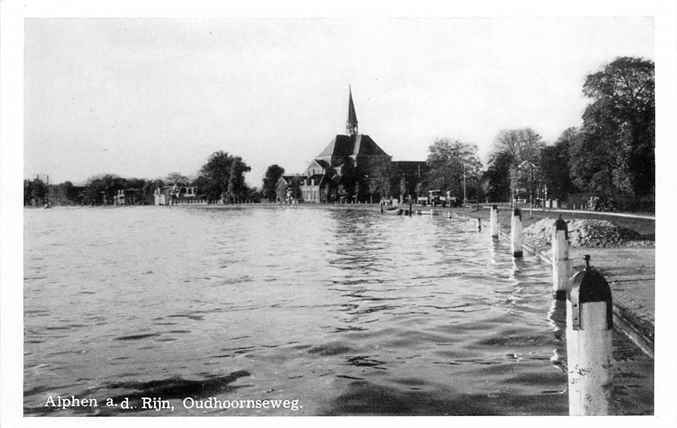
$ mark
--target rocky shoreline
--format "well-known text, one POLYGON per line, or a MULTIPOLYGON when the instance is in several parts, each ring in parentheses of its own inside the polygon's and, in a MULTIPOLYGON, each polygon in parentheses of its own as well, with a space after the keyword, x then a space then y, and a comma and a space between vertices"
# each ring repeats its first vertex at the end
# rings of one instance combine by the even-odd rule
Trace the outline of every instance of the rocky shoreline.
MULTIPOLYGON (((580 219, 574 218, 567 221, 569 239, 572 247, 591 248, 607 248, 632 247, 653 248, 655 244, 654 240, 648 238, 633 230, 618 226, 609 220, 589 219, 580 219)), ((554 228, 554 223, 552 219, 542 219, 523 229, 524 242, 539 250, 548 249, 550 246, 554 228)))

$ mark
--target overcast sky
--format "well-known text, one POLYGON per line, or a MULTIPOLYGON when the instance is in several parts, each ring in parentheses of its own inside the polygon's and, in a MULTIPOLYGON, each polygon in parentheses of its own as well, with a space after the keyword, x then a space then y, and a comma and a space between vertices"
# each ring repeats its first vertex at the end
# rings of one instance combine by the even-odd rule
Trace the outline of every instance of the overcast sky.
POLYGON ((193 177, 212 151, 223 150, 240 156, 253 168, 246 181, 258 187, 267 166, 277 162, 290 173, 302 172, 309 161, 325 147, 336 133, 344 133, 349 83, 352 87, 361 133, 368 134, 395 160, 425 160, 427 148, 437 137, 458 138, 478 145, 484 161, 495 136, 501 129, 531 126, 550 143, 567 127, 580 125, 580 116, 588 101, 580 94, 584 77, 618 56, 632 55, 653 59, 653 21, 649 18, 555 18, 382 20, 234 20, 94 19, 29 19, 25 26, 25 175, 49 174, 52 182, 70 180, 77 183, 99 173, 151 178, 163 177, 174 170, 193 177))

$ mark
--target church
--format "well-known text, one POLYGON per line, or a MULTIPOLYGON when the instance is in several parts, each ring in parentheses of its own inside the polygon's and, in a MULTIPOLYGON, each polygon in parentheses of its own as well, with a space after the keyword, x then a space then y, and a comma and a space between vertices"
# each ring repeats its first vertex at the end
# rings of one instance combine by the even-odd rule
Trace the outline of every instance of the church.
POLYGON ((368 135, 359 133, 357 116, 351 88, 349 88, 348 111, 346 126, 346 134, 338 134, 330 142, 311 162, 301 177, 300 188, 301 199, 305 202, 325 203, 330 202, 375 202, 384 197, 394 197, 416 193, 427 169, 427 162, 413 161, 393 162, 391 156, 387 153, 368 135))

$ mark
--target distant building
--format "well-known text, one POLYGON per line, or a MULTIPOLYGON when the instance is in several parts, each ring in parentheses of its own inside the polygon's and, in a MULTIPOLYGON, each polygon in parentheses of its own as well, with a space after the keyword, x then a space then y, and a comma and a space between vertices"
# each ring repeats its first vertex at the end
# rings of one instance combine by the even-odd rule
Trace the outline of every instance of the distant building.
POLYGON ((281 176, 276 183, 276 202, 291 204, 299 202, 299 188, 302 178, 299 176, 286 175, 288 176, 281 176))
POLYGON ((332 202, 337 201, 350 202, 379 200, 381 198, 400 194, 400 180, 405 180, 406 191, 413 194, 427 169, 426 162, 408 161, 392 162, 391 156, 387 153, 368 135, 359 133, 358 122, 351 90, 349 90, 348 113, 346 124, 346 134, 336 135, 331 141, 310 163, 304 173, 300 187, 301 199, 306 202, 332 202), (393 178, 397 181, 393 187, 393 178))
POLYGON ((177 184, 169 185, 156 188, 153 195, 154 197, 154 205, 171 205, 178 200, 182 200, 187 199, 189 200, 197 198, 197 186, 180 186, 177 184))
POLYGON ((130 188, 131 189, 119 189, 113 196, 112 204, 118 206, 123 205, 133 205, 137 204, 139 192, 139 190, 130 188))
MULTIPOLYGON (((324 170, 317 161, 313 161, 306 171, 306 176, 302 178, 300 186, 301 197, 304 202, 317 203, 327 201, 327 186, 322 182, 325 178, 324 170), (323 169, 318 170, 318 167, 323 169)), ((328 169, 328 164, 325 165, 328 169)))

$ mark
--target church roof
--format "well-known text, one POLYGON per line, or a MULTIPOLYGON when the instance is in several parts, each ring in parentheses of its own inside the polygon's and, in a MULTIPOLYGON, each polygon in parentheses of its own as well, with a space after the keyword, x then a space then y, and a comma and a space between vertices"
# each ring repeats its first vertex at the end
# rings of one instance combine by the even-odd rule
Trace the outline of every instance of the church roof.
POLYGON ((356 135, 354 138, 348 135, 336 135, 335 137, 316 158, 331 163, 332 160, 349 156, 372 156, 376 155, 385 156, 390 156, 385 152, 367 135, 356 135))
POLYGON ((319 159, 315 159, 314 162, 319 165, 323 168, 325 169, 330 168, 331 165, 327 162, 324 160, 319 159))

